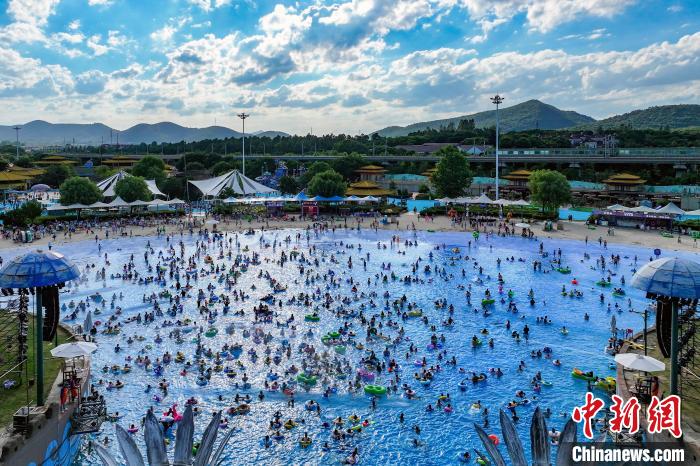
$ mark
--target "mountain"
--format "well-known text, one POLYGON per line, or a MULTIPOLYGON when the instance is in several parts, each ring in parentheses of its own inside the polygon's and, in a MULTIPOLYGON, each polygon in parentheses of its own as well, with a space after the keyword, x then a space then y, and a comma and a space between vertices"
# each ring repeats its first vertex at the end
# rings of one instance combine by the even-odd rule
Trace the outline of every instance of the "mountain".
POLYGON ((652 107, 642 110, 637 110, 619 115, 599 120, 593 123, 577 126, 583 129, 595 129, 599 127, 608 128, 614 128, 625 126, 634 129, 656 129, 668 127, 672 129, 687 128, 696 127, 700 126, 700 105, 696 104, 686 104, 682 105, 669 105, 652 107))
POLYGON ((186 127, 170 122, 162 122, 154 124, 138 124, 119 133, 119 142, 126 144, 137 144, 143 142, 149 143, 154 141, 158 143, 165 142, 174 142, 185 141, 190 142, 208 139, 240 138, 242 133, 220 126, 211 126, 203 128, 192 128, 186 127))
MULTIPOLYGON (((100 123, 86 124, 57 124, 36 120, 19 126, 23 129, 19 131, 20 143, 30 146, 43 146, 68 144, 87 145, 94 145, 114 143, 127 144, 174 142, 185 141, 190 142, 208 139, 241 138, 240 132, 221 126, 211 126, 203 128, 194 128, 186 127, 170 122, 164 122, 153 124, 138 124, 121 132, 100 123)), ((0 141, 15 141, 16 133, 12 126, 0 126, 0 141)), ((259 131, 256 135, 274 138, 276 136, 288 136, 287 133, 276 131, 259 131)))
POLYGON ((288 137, 291 135, 287 133, 280 131, 257 131, 251 134, 255 135, 253 136, 262 137, 274 138, 277 137, 288 137))
MULTIPOLYGON (((530 100, 522 103, 499 109, 500 129, 505 132, 533 129, 537 128, 544 129, 558 129, 595 122, 594 118, 571 111, 565 111, 537 100, 530 100)), ((438 129, 451 123, 457 126, 460 120, 467 119, 473 119, 476 127, 490 127, 496 124, 496 110, 491 110, 473 114, 438 120, 417 123, 406 126, 391 126, 376 132, 383 136, 403 136, 416 131, 424 130, 429 128, 438 129)))

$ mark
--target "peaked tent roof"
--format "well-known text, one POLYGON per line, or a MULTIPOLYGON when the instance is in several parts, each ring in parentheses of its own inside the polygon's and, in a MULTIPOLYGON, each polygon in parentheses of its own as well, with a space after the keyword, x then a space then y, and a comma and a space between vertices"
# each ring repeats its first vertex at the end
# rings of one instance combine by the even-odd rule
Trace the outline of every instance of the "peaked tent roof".
POLYGON ((130 204, 124 201, 121 197, 118 196, 108 204, 111 207, 128 207, 131 205, 130 204))
POLYGON ((664 213, 678 215, 682 215, 686 213, 685 211, 678 207, 672 202, 669 202, 667 205, 657 210, 656 212, 660 213, 664 213))
POLYGON ((262 193, 269 193, 276 192, 276 190, 268 187, 245 176, 237 170, 233 170, 223 175, 205 180, 193 181, 188 181, 201 191, 205 197, 209 196, 213 197, 217 196, 226 188, 232 189, 236 194, 243 195, 262 193))
MULTIPOLYGON (((118 181, 128 176, 133 176, 122 170, 109 177, 97 183, 98 188, 102 191, 104 196, 111 197, 116 195, 114 189, 118 181)), ((143 180, 145 181, 150 192, 156 196, 165 196, 165 194, 160 191, 157 186, 155 180, 143 180)))
POLYGON ((146 183, 150 192, 155 196, 164 196, 165 198, 165 194, 160 191, 156 184, 155 178, 154 180, 145 180, 146 183))

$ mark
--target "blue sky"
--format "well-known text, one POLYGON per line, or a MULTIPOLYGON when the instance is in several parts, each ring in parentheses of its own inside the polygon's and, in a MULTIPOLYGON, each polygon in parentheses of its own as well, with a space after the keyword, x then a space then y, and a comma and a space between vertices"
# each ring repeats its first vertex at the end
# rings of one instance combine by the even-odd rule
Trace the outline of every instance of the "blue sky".
POLYGON ((122 129, 140 122, 172 121, 189 126, 223 125, 238 128, 234 113, 244 110, 252 114, 247 126, 253 130, 273 129, 299 133, 369 132, 391 124, 406 124, 489 109, 489 96, 499 91, 510 105, 533 98, 600 118, 647 106, 684 102, 700 104, 700 2, 694 0, 321 0, 313 2, 282 2, 255 0, 0 0, 0 102, 4 110, 0 123, 11 124, 37 119, 55 122, 100 122, 122 129))

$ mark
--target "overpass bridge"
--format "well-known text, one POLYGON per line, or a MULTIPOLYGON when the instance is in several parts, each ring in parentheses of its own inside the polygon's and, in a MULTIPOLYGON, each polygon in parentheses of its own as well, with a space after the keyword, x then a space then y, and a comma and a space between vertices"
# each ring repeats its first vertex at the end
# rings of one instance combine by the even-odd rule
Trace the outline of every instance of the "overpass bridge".
MULTIPOLYGON (((500 150, 499 158, 502 163, 546 163, 569 164, 619 165, 631 164, 638 165, 674 165, 681 169, 684 164, 694 168, 700 165, 700 148, 692 147, 682 148, 626 148, 604 149, 566 148, 512 148, 500 150)), ((373 162, 390 163, 413 162, 436 162, 441 158, 433 153, 387 154, 377 153, 365 155, 366 159, 373 162)), ((336 155, 326 154, 291 154, 277 155, 255 153, 246 155, 247 160, 264 159, 273 159, 294 160, 302 162, 330 161, 340 157, 336 155)), ((96 162, 113 157, 118 154, 108 154, 73 152, 60 152, 63 156, 85 162, 89 160, 96 162)), ((495 164, 495 151, 491 150, 481 155, 464 154, 471 163, 495 164)), ((161 158, 168 163, 173 163, 182 158, 184 154, 150 154, 161 158)), ((127 156, 139 159, 149 154, 133 154, 127 156)))

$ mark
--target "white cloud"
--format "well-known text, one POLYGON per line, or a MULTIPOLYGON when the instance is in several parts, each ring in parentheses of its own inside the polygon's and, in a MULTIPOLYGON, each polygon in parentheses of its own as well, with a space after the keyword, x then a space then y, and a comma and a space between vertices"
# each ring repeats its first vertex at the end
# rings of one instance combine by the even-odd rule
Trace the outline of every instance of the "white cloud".
POLYGON ((483 42, 490 31, 498 25, 511 20, 517 15, 524 14, 529 27, 533 30, 545 33, 551 31, 559 25, 573 21, 582 16, 588 16, 608 18, 617 14, 634 4, 638 0, 441 0, 442 6, 458 6, 466 9, 471 19, 477 22, 481 28, 482 33, 471 38, 474 43, 483 42))
POLYGON ((231 0, 187 0, 189 4, 193 5, 200 8, 205 12, 209 12, 217 8, 223 7, 231 4, 231 0))
POLYGON ((79 30, 81 25, 81 21, 77 19, 72 21, 71 21, 68 26, 68 29, 72 31, 79 30))
POLYGON ((31 24, 38 26, 43 26, 47 23, 48 17, 53 14, 60 0, 10 0, 8 6, 7 13, 16 21, 31 24))
POLYGON ((150 35, 151 39, 158 42, 169 42, 173 37, 177 30, 176 28, 170 25, 166 25, 160 29, 153 31, 150 35))
POLYGON ((102 37, 100 34, 96 34, 89 37, 86 43, 87 47, 93 51, 94 56, 100 56, 105 54, 109 52, 110 49, 111 48, 101 43, 102 37))
POLYGON ((88 5, 93 6, 108 6, 114 3, 114 0, 88 0, 88 5))

